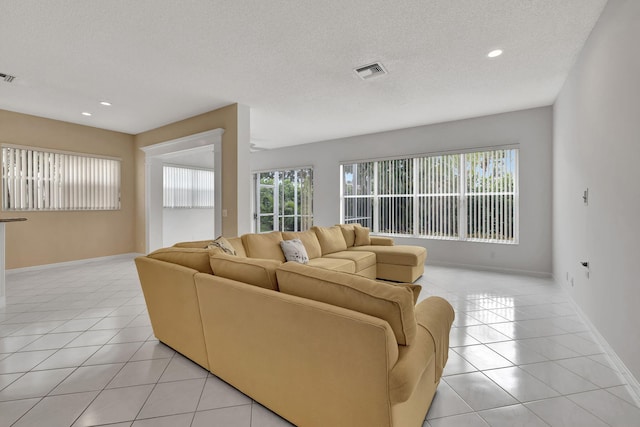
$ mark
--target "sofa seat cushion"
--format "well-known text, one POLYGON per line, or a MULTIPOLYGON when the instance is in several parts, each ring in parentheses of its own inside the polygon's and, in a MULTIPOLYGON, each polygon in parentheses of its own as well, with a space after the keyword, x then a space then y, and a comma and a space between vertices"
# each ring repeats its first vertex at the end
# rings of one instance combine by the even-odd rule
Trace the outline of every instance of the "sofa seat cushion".
POLYGON ((271 259, 277 260, 284 262, 285 258, 280 246, 280 241, 284 240, 280 231, 261 234, 256 234, 252 233, 243 235, 241 237, 244 248, 248 257, 252 258, 271 259))
POLYGON ((415 266, 424 264, 427 255, 427 251, 424 247, 404 245, 390 246, 382 246, 371 245, 367 246, 355 246, 347 249, 350 251, 359 251, 372 252, 376 254, 377 263, 382 263, 398 265, 415 266))
POLYGON ((321 258, 310 259, 307 265, 326 269, 330 270, 343 272, 350 273, 355 273, 356 271, 355 263, 351 260, 347 259, 333 258, 323 257, 321 258))
POLYGON ((284 240, 300 239, 305 247, 309 260, 310 259, 318 258, 322 256, 322 251, 317 237, 315 232, 311 230, 301 232, 282 232, 283 241, 284 240))
POLYGON ((329 258, 346 259, 352 260, 355 264, 355 271, 356 273, 376 265, 376 256, 373 252, 357 251, 341 251, 326 255, 325 254, 325 258, 329 258))
POLYGON ((278 290, 276 270, 282 263, 277 260, 240 257, 221 253, 210 255, 210 264, 214 275, 246 283, 268 289, 274 290, 278 290))
POLYGON ((322 252, 322 256, 328 254, 346 250, 348 247, 340 227, 339 226, 327 227, 322 227, 314 226, 312 229, 315 233, 319 241, 322 252))
POLYGON ((210 254, 217 250, 210 250, 202 248, 186 247, 174 247, 165 248, 159 249, 149 254, 148 257, 159 260, 176 264, 196 270, 199 272, 212 274, 212 270, 210 265, 209 258, 210 254))
POLYGON ((353 274, 347 274, 295 263, 286 263, 277 269, 278 284, 281 292, 334 305, 373 316, 386 321, 392 329, 399 345, 410 345, 415 337, 417 328, 414 307, 413 293, 409 288, 397 286, 369 279, 353 274))

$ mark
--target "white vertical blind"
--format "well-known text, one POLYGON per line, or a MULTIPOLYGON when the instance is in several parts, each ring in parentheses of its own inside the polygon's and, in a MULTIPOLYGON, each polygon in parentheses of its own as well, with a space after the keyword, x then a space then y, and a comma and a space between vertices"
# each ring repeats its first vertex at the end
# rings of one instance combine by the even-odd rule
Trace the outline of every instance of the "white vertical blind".
POLYGON ((172 166, 163 166, 163 203, 165 208, 213 208, 215 199, 214 174, 214 170, 172 166))
POLYGON ((447 155, 445 156, 433 156, 416 159, 419 180, 417 184, 418 188, 417 199, 419 206, 418 212, 419 218, 418 236, 434 238, 459 238, 459 194, 458 174, 460 159, 460 155, 447 155))
POLYGON ((512 149, 510 150, 499 150, 464 154, 467 179, 465 191, 466 197, 465 202, 471 207, 467 222, 466 237, 469 240, 488 241, 517 242, 518 192, 517 180, 518 172, 518 150, 512 149))
POLYGON ((360 223, 381 234, 404 235, 418 237, 508 243, 518 243, 518 149, 501 149, 478 152, 428 156, 405 159, 384 160, 341 165, 342 191, 342 223, 360 223), (376 185, 366 187, 362 184, 374 180, 376 185))
POLYGON ((2 209, 9 211, 71 210, 120 210, 120 181, 121 161, 116 159, 84 156, 83 155, 9 146, 2 146, 2 209))
POLYGON ((373 162, 368 163, 359 163, 348 165, 343 165, 341 174, 342 178, 344 200, 342 204, 343 218, 343 223, 359 223, 374 230, 374 224, 378 224, 378 210, 374 205, 378 204, 374 196, 377 192, 378 183, 377 174, 378 164, 373 162))

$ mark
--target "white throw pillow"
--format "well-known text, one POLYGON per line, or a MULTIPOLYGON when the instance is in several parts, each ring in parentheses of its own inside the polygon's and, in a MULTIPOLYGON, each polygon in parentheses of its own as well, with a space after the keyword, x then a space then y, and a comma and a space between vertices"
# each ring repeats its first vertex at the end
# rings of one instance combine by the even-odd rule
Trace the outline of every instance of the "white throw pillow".
POLYGON ((297 262, 303 264, 308 264, 309 260, 308 255, 304 246, 300 239, 293 239, 289 240, 284 240, 280 242, 280 245, 284 254, 286 261, 292 261, 297 262))

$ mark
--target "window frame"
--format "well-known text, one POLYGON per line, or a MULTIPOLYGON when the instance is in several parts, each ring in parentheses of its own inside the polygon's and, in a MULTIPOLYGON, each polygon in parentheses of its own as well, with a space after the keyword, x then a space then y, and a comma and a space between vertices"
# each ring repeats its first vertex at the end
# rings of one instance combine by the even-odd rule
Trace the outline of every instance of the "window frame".
POLYGON ((343 224, 345 220, 356 223, 345 217, 345 200, 350 199, 373 199, 373 210, 371 232, 383 236, 455 241, 490 243, 514 245, 519 244, 519 164, 520 148, 518 144, 511 144, 499 146, 481 147, 469 149, 443 152, 423 153, 411 155, 349 161, 340 162, 340 219, 343 224), (470 207, 468 201, 469 195, 478 196, 488 196, 503 195, 512 197, 511 207, 513 214, 511 223, 513 235, 512 239, 468 237, 468 211, 470 207), (513 191, 503 192, 471 192, 466 188, 467 182, 467 155, 490 153, 498 151, 513 151, 512 178, 513 191), (457 236, 436 236, 419 233, 420 222, 419 207, 420 198, 442 196, 456 196, 457 205, 457 236), (441 156, 460 156, 458 174, 454 176, 457 181, 457 191, 453 193, 444 193, 440 194, 420 192, 419 171, 418 163, 423 160, 441 156), (412 233, 397 233, 380 231, 380 224, 381 218, 380 201, 394 197, 412 197, 412 210, 412 233), (412 177, 411 192, 400 194, 379 194, 379 164, 384 161, 411 160, 413 165, 411 173, 412 177), (373 164, 373 193, 364 195, 356 194, 345 194, 345 166, 351 166, 357 164, 373 164))
MULTIPOLYGON (((313 208, 314 176, 314 170, 312 166, 302 166, 298 167, 286 167, 253 171, 252 174, 253 178, 254 204, 253 224, 257 233, 265 233, 273 231, 288 231, 286 230, 281 230, 281 224, 285 218, 293 218, 295 231, 305 231, 302 226, 305 221, 309 224, 308 230, 313 226, 314 219, 313 208), (294 203, 294 214, 284 214, 280 205, 280 184, 279 175, 282 173, 292 172, 297 173, 301 171, 305 171, 310 174, 311 191, 311 210, 310 214, 304 214, 298 211, 298 202, 294 203), (261 210, 261 189, 264 188, 271 188, 274 195, 273 200, 273 204, 271 212, 263 213, 261 210), (272 230, 262 231, 261 217, 273 217, 273 225, 272 230), (259 177, 263 174, 271 174, 274 174, 274 184, 262 184, 259 177), (297 227, 299 218, 301 227, 297 227)), ((295 198, 299 195, 297 185, 294 189, 295 198)))

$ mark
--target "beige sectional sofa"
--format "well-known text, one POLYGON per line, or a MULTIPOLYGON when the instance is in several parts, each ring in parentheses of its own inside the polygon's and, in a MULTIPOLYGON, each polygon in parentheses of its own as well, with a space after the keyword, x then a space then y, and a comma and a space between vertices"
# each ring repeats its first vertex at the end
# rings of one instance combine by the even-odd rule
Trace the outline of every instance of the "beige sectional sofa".
MULTIPOLYGON (((393 247, 380 245, 363 245, 324 254, 312 258, 308 265, 282 261, 275 251, 277 233, 228 239, 236 250, 236 256, 202 248, 204 242, 191 242, 160 250, 135 259, 155 337, 297 426, 421 427, 447 361, 449 333, 454 316, 452 307, 442 298, 430 297, 416 304, 420 286, 407 283, 380 282, 370 278, 379 265, 377 258, 373 265, 368 251, 356 249, 364 246, 393 247)), ((383 264, 393 265, 394 258, 386 252, 383 264)), ((414 267, 399 270, 408 275, 414 267)))
MULTIPOLYGON (((304 232, 275 232, 260 234, 248 234, 234 238, 226 238, 236 251, 238 256, 253 258, 278 260, 284 262, 285 258, 280 246, 281 240, 301 239, 309 258, 308 265, 357 274, 367 277, 400 282, 413 282, 423 274, 427 253, 425 248, 416 246, 394 245, 393 238, 374 236, 369 236, 367 229, 354 224, 346 225, 342 224, 331 227, 316 227, 304 232), (356 232, 363 236, 357 242, 356 232)), ((206 248, 212 240, 203 241, 179 243, 173 246, 184 248, 206 248)))

